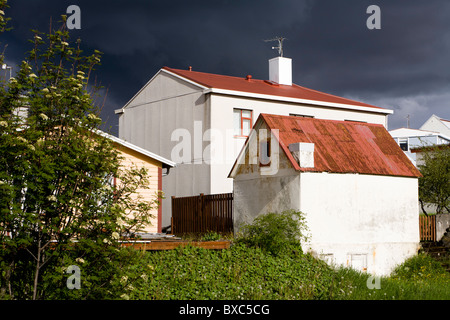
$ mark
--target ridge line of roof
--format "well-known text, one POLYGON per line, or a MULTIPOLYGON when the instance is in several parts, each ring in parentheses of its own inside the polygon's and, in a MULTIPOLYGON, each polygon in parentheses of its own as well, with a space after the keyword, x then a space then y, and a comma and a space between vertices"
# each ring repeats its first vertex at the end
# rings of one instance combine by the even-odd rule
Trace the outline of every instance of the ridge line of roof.
MULTIPOLYGON (((306 98, 302 98, 279 94, 267 93, 261 93, 243 90, 225 89, 219 86, 214 86, 203 81, 190 77, 185 73, 190 72, 198 75, 202 75, 227 78, 235 80, 245 80, 245 77, 240 77, 227 75, 223 75, 198 71, 187 70, 172 68, 165 66, 161 69, 175 74, 178 76, 194 82, 202 86, 212 89, 226 90, 240 92, 245 92, 254 94, 263 95, 288 99, 296 99, 308 101, 322 102, 323 103, 338 104, 344 106, 350 106, 366 108, 371 108, 386 111, 390 111, 390 109, 383 108, 363 102, 339 96, 332 94, 309 88, 293 83, 292 86, 279 85, 279 88, 292 88, 292 87, 301 89, 311 93, 328 97, 332 99, 342 100, 344 101, 331 101, 306 98)), ((264 80, 258 79, 253 79, 249 80, 255 83, 264 84, 268 86, 272 86, 264 80)))

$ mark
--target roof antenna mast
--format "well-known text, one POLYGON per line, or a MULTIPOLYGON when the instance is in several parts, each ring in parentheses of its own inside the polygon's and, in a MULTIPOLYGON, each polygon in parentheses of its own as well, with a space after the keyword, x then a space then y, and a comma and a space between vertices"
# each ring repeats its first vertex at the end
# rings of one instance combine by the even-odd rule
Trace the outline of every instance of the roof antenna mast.
POLYGON ((264 40, 266 42, 278 41, 278 47, 272 47, 272 49, 277 49, 280 57, 283 57, 283 41, 288 39, 283 37, 278 36, 272 39, 264 40))

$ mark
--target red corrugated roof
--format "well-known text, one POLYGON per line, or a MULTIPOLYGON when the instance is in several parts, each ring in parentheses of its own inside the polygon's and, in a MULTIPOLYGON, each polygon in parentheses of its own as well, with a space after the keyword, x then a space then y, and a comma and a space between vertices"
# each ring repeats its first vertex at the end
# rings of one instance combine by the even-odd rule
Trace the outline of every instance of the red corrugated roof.
POLYGON ((279 134, 278 138, 280 145, 296 170, 301 171, 344 173, 354 173, 414 177, 421 177, 420 173, 407 157, 385 128, 381 125, 375 124, 344 121, 326 120, 288 116, 261 114, 257 121, 265 121, 270 129, 279 129, 279 134), (315 143, 314 158, 314 168, 300 168, 288 148, 290 144, 300 142, 315 143))
POLYGON ((167 67, 163 67, 163 69, 188 79, 208 88, 213 88, 238 91, 252 93, 278 96, 292 98, 319 101, 352 105, 356 106, 383 109, 379 107, 325 93, 307 88, 294 84, 292 86, 284 85, 272 84, 268 81, 264 80, 253 79, 247 80, 246 77, 237 77, 213 74, 187 70, 175 69, 167 67))

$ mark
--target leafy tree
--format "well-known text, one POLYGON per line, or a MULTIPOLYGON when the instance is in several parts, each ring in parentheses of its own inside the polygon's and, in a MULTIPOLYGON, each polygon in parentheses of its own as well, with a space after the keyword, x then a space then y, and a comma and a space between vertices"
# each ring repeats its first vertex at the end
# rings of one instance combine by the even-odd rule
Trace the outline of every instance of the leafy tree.
POLYGON ((424 203, 436 205, 436 213, 450 213, 450 146, 435 146, 433 147, 425 147, 423 153, 423 164, 418 166, 423 176, 419 178, 419 197, 422 209, 425 214, 427 214, 424 203))
POLYGON ((1 33, 9 29, 7 26, 7 23, 11 18, 5 16, 5 9, 9 7, 7 4, 7 0, 0 0, 0 33, 1 33))
POLYGON ((100 63, 101 53, 96 50, 91 55, 84 55, 80 47, 80 39, 71 45, 68 31, 63 22, 62 27, 47 34, 33 31, 32 47, 15 76, 1 86, 0 99, 0 209, 0 242, 2 246, 0 253, 0 296, 18 299, 79 298, 110 298, 116 296, 111 286, 128 261, 127 252, 120 250, 120 235, 136 232, 151 220, 150 212, 158 202, 144 202, 135 193, 136 189, 148 187, 147 170, 136 168, 126 170, 120 167, 120 157, 111 141, 96 133, 102 121, 99 117, 100 107, 96 101, 96 86, 89 83, 96 65, 100 63), (78 265, 82 269, 83 280, 81 290, 67 290, 65 281, 68 276, 64 272, 70 264, 78 265), (112 183, 115 179, 121 182, 116 185, 112 183))

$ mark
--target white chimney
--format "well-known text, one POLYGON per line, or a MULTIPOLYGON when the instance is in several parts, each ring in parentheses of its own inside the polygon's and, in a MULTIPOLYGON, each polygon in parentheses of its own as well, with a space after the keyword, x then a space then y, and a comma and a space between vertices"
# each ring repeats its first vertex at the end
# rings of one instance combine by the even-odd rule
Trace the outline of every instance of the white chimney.
POLYGON ((303 143, 299 142, 301 143, 294 143, 289 145, 289 150, 298 163, 300 167, 305 168, 313 168, 314 166, 314 143, 303 143))
POLYGON ((287 85, 292 86, 292 59, 283 57, 276 57, 269 60, 269 80, 283 85, 287 85))

